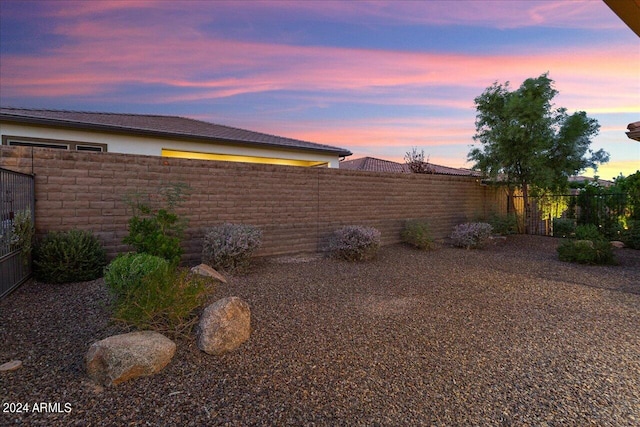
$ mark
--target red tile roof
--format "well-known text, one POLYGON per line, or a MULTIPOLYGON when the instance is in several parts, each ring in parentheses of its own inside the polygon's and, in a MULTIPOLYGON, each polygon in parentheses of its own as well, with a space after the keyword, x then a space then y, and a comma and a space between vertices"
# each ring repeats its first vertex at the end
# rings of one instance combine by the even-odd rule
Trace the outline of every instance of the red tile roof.
MULTIPOLYGON (((370 157, 365 157, 356 159, 340 161, 339 169, 368 171, 373 172, 408 173, 412 173, 406 164, 370 157)), ((428 163, 429 168, 436 174, 456 175, 465 176, 480 176, 479 172, 466 169, 450 167, 428 163)))
POLYGON ((37 124, 112 132, 139 134, 154 136, 202 140, 209 142, 245 144, 256 146, 262 146, 329 153, 339 156, 348 156, 352 154, 349 150, 337 147, 267 134, 176 116, 110 113, 86 112, 59 110, 44 110, 11 108, 1 107, 0 112, 0 119, 8 121, 37 124))

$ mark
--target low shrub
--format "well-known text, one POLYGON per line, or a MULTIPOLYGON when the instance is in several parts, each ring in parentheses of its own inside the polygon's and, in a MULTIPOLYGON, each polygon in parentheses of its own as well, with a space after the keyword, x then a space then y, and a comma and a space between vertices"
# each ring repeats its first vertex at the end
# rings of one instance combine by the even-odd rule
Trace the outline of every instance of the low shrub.
POLYGON ((169 262, 163 258, 145 253, 129 253, 119 255, 105 268, 104 275, 104 279, 105 283, 114 294, 119 298, 123 297, 132 289, 140 287, 144 277, 159 269, 168 267, 169 262))
POLYGON ((35 229, 30 208, 15 214, 10 231, 11 238, 10 241, 12 250, 18 249, 21 250, 21 255, 24 265, 28 265, 33 249, 33 242, 35 233, 35 229))
POLYGON ((509 235, 517 233, 517 218, 515 214, 494 214, 489 217, 487 223, 492 226, 492 232, 501 235, 509 235))
POLYGON ((478 222, 476 223, 464 223, 456 226, 450 236, 453 242, 454 246, 461 247, 468 249, 475 248, 481 248, 487 243, 492 234, 493 230, 492 226, 487 223, 478 222))
POLYGON ((553 218, 553 237, 560 237, 567 238, 572 236, 575 232, 576 225, 574 220, 567 218, 553 218))
POLYGON ((92 280, 101 277, 106 261, 106 253, 99 240, 91 232, 80 230, 71 230, 64 232, 51 232, 35 244, 33 256, 34 276, 39 280, 51 283, 66 283, 92 280))
POLYGON ((177 269, 168 263, 162 263, 155 269, 143 276, 138 286, 128 288, 126 293, 117 298, 114 309, 114 319, 129 326, 142 330, 148 329, 174 336, 185 336, 189 334, 197 321, 197 309, 203 305, 212 291, 212 282, 206 278, 192 273, 187 269, 177 269))
POLYGON ((261 230, 254 226, 250 225, 225 223, 225 224, 211 228, 206 232, 203 242, 203 247, 202 262, 214 268, 230 272, 244 272, 249 266, 251 257, 261 244, 262 234, 261 230))
POLYGON ((587 224, 585 225, 580 225, 576 227, 575 232, 575 236, 576 240, 589 240, 594 241, 605 240, 604 235, 599 231, 598 227, 592 224, 587 224))
POLYGON ((376 256, 381 244, 381 233, 376 229, 372 227, 358 226, 346 226, 335 231, 330 241, 329 250, 334 257, 351 261, 361 261, 371 259, 376 256))
POLYGON ((621 233, 622 240, 627 247, 634 249, 640 249, 640 220, 629 220, 627 226, 628 228, 621 233))
POLYGON ((583 264, 600 265, 615 264, 615 260, 611 244, 606 240, 599 239, 597 240, 569 240, 562 243, 557 249, 558 254, 561 261, 578 263, 583 264))
POLYGON ((410 220, 405 223, 404 228, 401 233, 401 237, 402 241, 423 250, 427 250, 433 248, 433 239, 431 234, 429 225, 426 221, 414 220, 410 220))

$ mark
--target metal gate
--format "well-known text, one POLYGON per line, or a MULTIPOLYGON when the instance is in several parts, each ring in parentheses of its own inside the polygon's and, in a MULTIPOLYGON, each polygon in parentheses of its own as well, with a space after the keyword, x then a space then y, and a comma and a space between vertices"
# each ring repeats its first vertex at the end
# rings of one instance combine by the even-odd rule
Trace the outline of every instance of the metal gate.
POLYGON ((34 176, 0 168, 0 299, 8 294, 31 276, 32 268, 30 247, 34 225, 35 195, 34 176), (25 239, 29 240, 25 247, 25 239))

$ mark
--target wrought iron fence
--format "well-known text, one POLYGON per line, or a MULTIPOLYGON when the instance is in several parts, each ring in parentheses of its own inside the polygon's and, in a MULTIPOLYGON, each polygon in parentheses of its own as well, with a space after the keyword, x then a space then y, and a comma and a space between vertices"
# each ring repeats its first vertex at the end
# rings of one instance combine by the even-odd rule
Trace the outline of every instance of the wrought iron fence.
POLYGON ((575 194, 549 195, 539 197, 529 197, 529 207, 525 209, 524 198, 520 196, 514 196, 512 201, 509 205, 509 211, 515 210, 518 220, 518 228, 520 233, 551 236, 560 236, 567 229, 566 224, 580 225, 591 224, 595 225, 606 235, 613 237, 621 230, 626 217, 630 214, 626 194, 584 194, 575 194))
POLYGON ((31 255, 24 253, 19 243, 20 237, 16 230, 19 220, 28 221, 34 224, 35 199, 34 176, 0 168, 0 299, 6 295, 31 276, 31 255))

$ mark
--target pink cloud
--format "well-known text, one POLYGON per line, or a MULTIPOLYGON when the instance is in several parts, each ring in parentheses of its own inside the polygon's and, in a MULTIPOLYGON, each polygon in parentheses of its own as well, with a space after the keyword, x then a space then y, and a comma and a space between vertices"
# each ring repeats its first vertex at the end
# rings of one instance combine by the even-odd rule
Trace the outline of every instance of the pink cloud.
POLYGON ((629 88, 637 87, 637 68, 629 67, 629 46, 607 47, 592 46, 568 51, 536 52, 530 54, 495 56, 402 52, 365 49, 285 45, 212 39, 200 34, 167 35, 165 31, 146 32, 141 29, 117 26, 110 28, 98 23, 81 23, 63 30, 75 41, 56 49, 44 56, 27 56, 7 55, 3 57, 2 85, 5 96, 53 96, 104 93, 112 90, 115 85, 133 83, 161 85, 188 90, 156 101, 174 102, 213 99, 243 94, 282 90, 324 93, 317 96, 328 102, 338 102, 350 99, 366 102, 396 103, 406 105, 435 105, 465 109, 473 107, 473 97, 494 81, 512 81, 515 87, 526 78, 549 70, 562 95, 577 101, 586 100, 590 103, 576 108, 621 112, 639 110, 637 98, 629 88), (437 86, 468 88, 474 95, 465 100, 440 96, 435 99, 424 98, 417 89, 437 86), (94 34, 110 34, 104 38, 95 38, 94 34))

